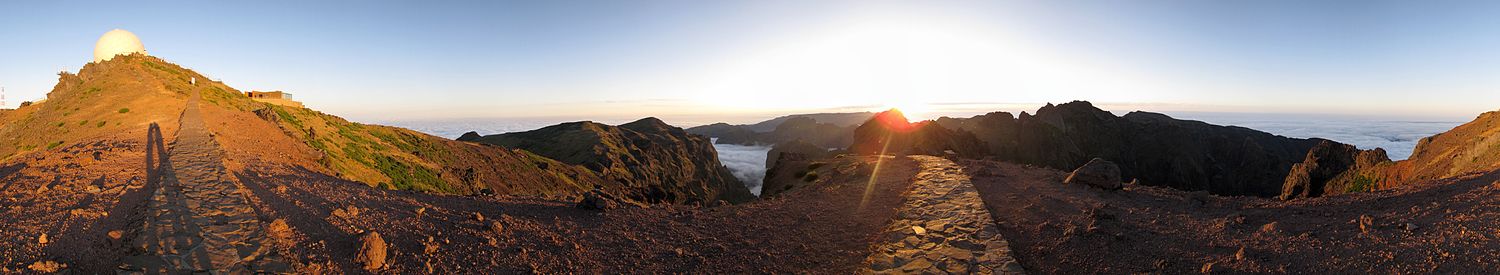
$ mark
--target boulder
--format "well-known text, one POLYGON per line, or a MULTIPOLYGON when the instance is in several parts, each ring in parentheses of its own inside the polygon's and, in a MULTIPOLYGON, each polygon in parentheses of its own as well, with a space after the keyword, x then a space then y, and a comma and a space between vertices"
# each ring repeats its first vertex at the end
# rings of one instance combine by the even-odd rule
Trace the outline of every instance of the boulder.
POLYGON ((598 192, 590 192, 584 194, 582 198, 577 202, 575 206, 580 209, 591 210, 606 210, 618 208, 620 204, 598 192))
POLYGON ((1109 161, 1098 158, 1094 158, 1069 174, 1063 183, 1070 184, 1083 184, 1107 190, 1117 190, 1122 188, 1121 171, 1119 166, 1109 161))
POLYGON ((364 269, 372 271, 382 269, 387 263, 387 244, 378 233, 371 231, 359 237, 359 242, 360 246, 355 261, 362 264, 364 269))

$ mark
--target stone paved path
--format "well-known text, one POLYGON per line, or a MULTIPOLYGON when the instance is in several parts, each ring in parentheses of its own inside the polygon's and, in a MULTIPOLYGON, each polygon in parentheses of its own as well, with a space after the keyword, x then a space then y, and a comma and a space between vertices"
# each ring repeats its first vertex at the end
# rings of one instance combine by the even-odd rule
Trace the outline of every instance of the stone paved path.
POLYGON ((969 179, 957 164, 945 159, 929 156, 910 156, 922 165, 895 219, 878 242, 874 253, 866 259, 869 269, 859 272, 879 274, 896 273, 949 274, 1025 274, 1023 270, 1012 256, 1007 241, 1001 237, 995 224, 969 179))
POLYGON ((286 272, 288 267, 274 249, 246 196, 248 192, 232 179, 224 167, 222 153, 201 119, 198 106, 199 97, 196 92, 183 112, 178 134, 167 155, 155 169, 160 175, 159 188, 153 192, 142 227, 134 230, 138 234, 132 247, 138 251, 136 255, 127 257, 121 265, 121 274, 145 273, 159 274, 196 273, 230 274, 286 272))

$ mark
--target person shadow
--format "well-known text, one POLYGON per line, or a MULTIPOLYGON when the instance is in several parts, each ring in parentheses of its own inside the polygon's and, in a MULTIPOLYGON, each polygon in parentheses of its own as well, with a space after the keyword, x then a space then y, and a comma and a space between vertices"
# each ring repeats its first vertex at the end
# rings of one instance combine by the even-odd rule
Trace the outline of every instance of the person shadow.
POLYGON ((126 256, 139 254, 143 252, 133 245, 140 234, 139 230, 148 218, 151 198, 162 185, 164 175, 170 175, 171 163, 167 153, 161 129, 157 123, 150 123, 145 142, 145 176, 139 188, 129 188, 135 183, 127 183, 118 203, 108 210, 108 214, 93 227, 106 229, 90 233, 88 239, 93 241, 94 246, 83 248, 101 259, 100 261, 86 261, 77 263, 78 270, 112 270, 118 267, 126 256), (117 234, 111 234, 112 230, 117 234))
POLYGON ((145 163, 147 174, 146 180, 148 183, 159 183, 164 169, 170 167, 170 160, 168 157, 160 127, 157 123, 151 123, 147 133, 146 154, 145 163))

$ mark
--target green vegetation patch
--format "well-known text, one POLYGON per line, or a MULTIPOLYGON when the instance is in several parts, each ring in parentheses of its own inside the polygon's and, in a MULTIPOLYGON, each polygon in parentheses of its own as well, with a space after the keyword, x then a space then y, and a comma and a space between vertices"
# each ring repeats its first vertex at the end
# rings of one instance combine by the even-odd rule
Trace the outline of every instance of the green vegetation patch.
POLYGON ((63 141, 55 141, 57 142, 49 143, 46 148, 48 150, 50 150, 60 146, 65 142, 63 141))
POLYGON ((398 190, 412 190, 432 192, 453 192, 452 188, 439 178, 438 173, 425 167, 418 165, 412 165, 395 158, 384 155, 375 155, 373 158, 374 168, 391 179, 390 186, 398 190))
POLYGON ((128 108, 122 108, 118 110, 118 113, 129 113, 130 111, 130 109, 128 108))
POLYGON ((108 123, 105 121, 100 121, 96 123, 96 128, 99 128, 104 126, 108 123))
POLYGON ((1372 191, 1375 186, 1376 179, 1371 178, 1364 175, 1357 175, 1352 182, 1346 189, 1345 192, 1349 193, 1364 192, 1372 191))

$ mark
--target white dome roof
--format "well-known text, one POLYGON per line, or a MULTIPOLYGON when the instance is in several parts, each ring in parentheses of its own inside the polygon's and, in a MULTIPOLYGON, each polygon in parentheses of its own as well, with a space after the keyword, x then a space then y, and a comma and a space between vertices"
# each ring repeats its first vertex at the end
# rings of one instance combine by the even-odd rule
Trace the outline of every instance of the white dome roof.
POLYGON ((106 61, 111 59, 117 55, 126 55, 136 53, 147 54, 143 45, 136 35, 128 31, 119 29, 115 29, 106 33, 97 41, 94 53, 94 62, 106 61))

